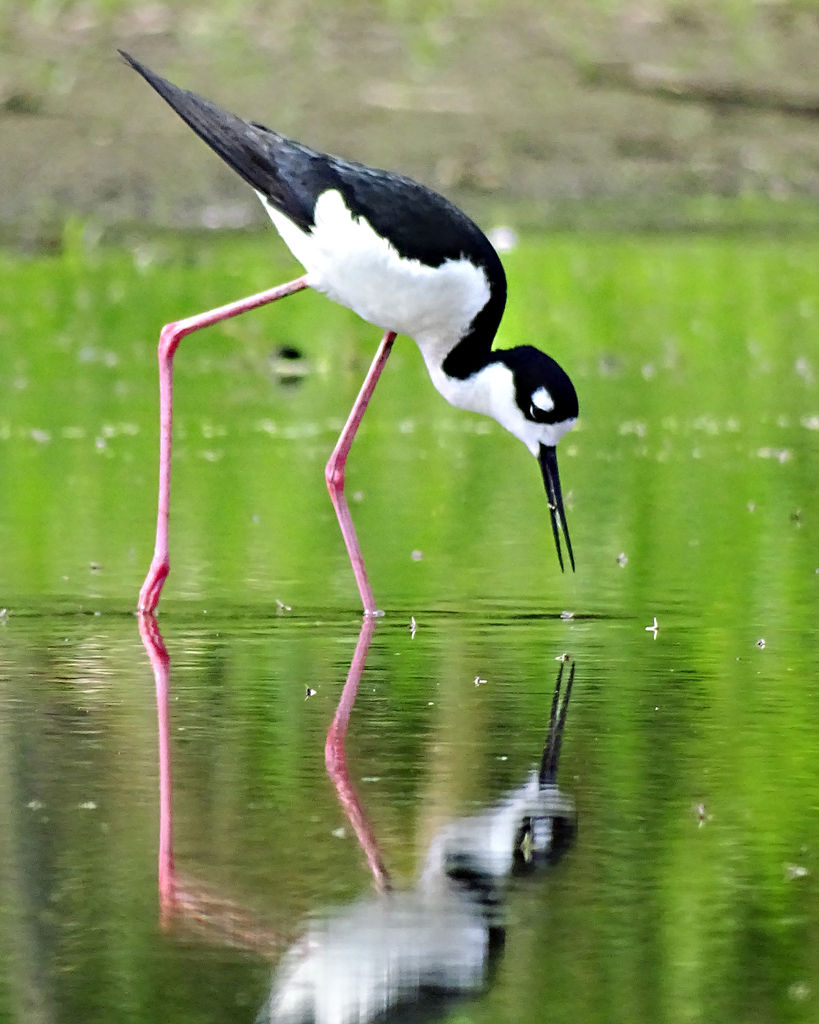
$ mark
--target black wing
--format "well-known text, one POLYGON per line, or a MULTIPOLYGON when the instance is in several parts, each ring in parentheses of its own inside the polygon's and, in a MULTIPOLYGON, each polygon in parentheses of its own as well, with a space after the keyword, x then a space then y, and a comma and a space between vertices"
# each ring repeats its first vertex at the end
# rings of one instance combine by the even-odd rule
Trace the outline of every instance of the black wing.
POLYGON ((316 151, 262 125, 242 119, 194 93, 174 85, 123 51, 119 53, 229 166, 304 231, 312 228, 316 200, 327 189, 338 189, 353 215, 364 217, 379 235, 387 237, 401 255, 434 266, 465 255, 485 268, 491 281, 505 290, 505 280, 499 258, 481 230, 462 211, 441 196, 411 179, 316 151))

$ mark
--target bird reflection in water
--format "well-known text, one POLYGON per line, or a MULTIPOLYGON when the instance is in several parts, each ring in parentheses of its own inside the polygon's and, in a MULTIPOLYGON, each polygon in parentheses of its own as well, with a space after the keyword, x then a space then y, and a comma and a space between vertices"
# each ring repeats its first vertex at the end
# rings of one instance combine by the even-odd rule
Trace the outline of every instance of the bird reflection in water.
POLYGON ((279 960, 269 995, 256 1024, 363 1024, 411 1007, 413 1020, 433 1020, 443 1012, 448 998, 477 994, 484 988, 505 936, 503 905, 510 878, 555 863, 571 845, 576 829, 574 802, 557 787, 558 760, 575 670, 574 662, 560 662, 540 764, 521 784, 485 810, 450 821, 434 835, 416 883, 411 888, 395 888, 362 805, 349 779, 345 750, 346 731, 376 623, 365 617, 348 675, 325 746, 326 767, 344 811, 366 857, 376 892, 311 921, 299 939, 288 946, 284 937, 254 923, 254 914, 176 872, 173 860, 171 779, 168 715, 169 658, 154 618, 143 614, 139 628, 155 674, 159 722, 160 799, 159 894, 164 923, 179 919, 211 938, 279 960))

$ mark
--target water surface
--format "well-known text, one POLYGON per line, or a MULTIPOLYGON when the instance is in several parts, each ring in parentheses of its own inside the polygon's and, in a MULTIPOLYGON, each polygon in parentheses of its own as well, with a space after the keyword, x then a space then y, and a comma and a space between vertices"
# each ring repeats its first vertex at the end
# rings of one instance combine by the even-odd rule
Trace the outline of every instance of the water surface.
POLYGON ((310 294, 184 342, 179 357, 170 576, 160 609, 160 636, 145 644, 132 609, 152 545, 156 476, 155 336, 163 321, 286 278, 288 266, 272 267, 266 238, 213 242, 187 253, 155 240, 114 253, 71 240, 60 257, 8 263, 0 313, 11 346, 1 384, 0 462, 5 498, 0 530, 0 724, 2 731, 2 1020, 254 1021, 303 942, 338 938, 359 968, 368 954, 360 939, 390 886, 412 948, 434 948, 429 921, 440 922, 462 971, 456 997, 425 994, 425 1019, 468 1021, 814 1021, 817 1008, 817 568, 817 251, 812 242, 698 237, 678 239, 533 238, 509 255, 510 305, 502 343, 539 342, 567 366, 581 393, 581 426, 561 443, 561 468, 578 573, 559 575, 537 466, 521 446, 491 423, 449 408, 434 394, 412 342, 399 341, 348 465, 354 515, 376 595, 383 609, 364 657, 357 595, 326 494, 321 470, 378 339, 353 317, 310 294), (559 670, 575 666, 557 777, 560 799, 540 816, 554 823, 555 855, 509 873, 476 866, 477 850, 494 851, 490 825, 540 764, 559 670), (327 775, 324 745, 356 653, 359 684, 342 750, 345 772, 327 775), (427 883, 436 854, 458 846, 468 907, 427 883), (282 381, 275 350, 295 343, 305 352, 304 377, 282 381), (479 940, 487 928, 486 954, 466 958, 466 932, 479 940), (157 714, 156 679, 167 681, 167 715, 157 714), (172 807, 174 874, 165 845, 172 807), (418 914, 439 893, 435 917, 418 914), (158 757, 165 722, 169 757, 158 757))

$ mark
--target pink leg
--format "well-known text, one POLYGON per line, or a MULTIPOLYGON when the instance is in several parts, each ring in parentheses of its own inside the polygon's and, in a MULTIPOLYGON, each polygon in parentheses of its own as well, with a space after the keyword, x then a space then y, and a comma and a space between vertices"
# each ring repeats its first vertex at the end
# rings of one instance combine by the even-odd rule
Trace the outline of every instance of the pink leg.
POLYGON ((368 820, 350 780, 346 760, 346 732, 375 626, 374 617, 365 617, 344 688, 326 739, 325 752, 326 770, 336 789, 339 801, 349 821, 364 852, 373 875, 375 886, 379 892, 391 891, 391 881, 379 847, 368 820))
POLYGON ((308 287, 306 275, 290 282, 203 313, 166 325, 161 331, 158 350, 160 392, 160 446, 159 491, 156 538, 153 558, 139 595, 138 611, 151 613, 156 609, 169 568, 168 529, 171 466, 173 357, 182 338, 189 334, 272 302, 308 287))
POLYGON ((377 610, 344 492, 346 460, 366 408, 389 355, 396 336, 394 332, 388 330, 383 337, 360 391, 325 469, 325 477, 354 573, 366 615, 378 616, 384 613, 377 610))

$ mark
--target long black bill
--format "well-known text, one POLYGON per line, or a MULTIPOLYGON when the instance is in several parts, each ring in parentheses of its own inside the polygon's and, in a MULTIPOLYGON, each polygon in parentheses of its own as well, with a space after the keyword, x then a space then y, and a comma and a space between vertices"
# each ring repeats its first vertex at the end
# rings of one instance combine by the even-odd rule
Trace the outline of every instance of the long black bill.
POLYGON ((540 444, 539 460, 548 500, 554 538, 561 571, 565 571, 560 536, 561 526, 564 535, 571 568, 575 571, 575 563, 565 515, 560 483, 556 453, 556 447, 540 444))

